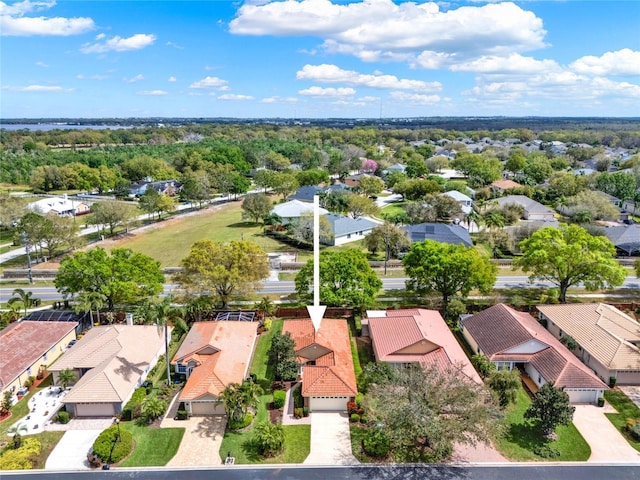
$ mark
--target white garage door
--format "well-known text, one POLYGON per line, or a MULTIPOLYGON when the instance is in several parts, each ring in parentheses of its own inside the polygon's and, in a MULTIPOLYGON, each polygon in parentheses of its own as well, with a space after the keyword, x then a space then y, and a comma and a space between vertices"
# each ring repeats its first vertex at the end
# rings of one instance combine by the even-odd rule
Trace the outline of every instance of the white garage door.
POLYGON ((597 396, 597 391, 593 390, 571 390, 567 389, 565 390, 569 397, 571 403, 595 403, 597 396))
POLYGON ((310 397, 310 411, 346 411, 347 405, 348 397, 310 397))
POLYGON ((76 416, 81 417, 106 417, 115 415, 114 405, 111 403, 76 403, 75 406, 76 416))
POLYGON ((640 385, 640 371, 617 371, 617 384, 624 385, 640 385))
POLYGON ((206 401, 208 402, 191 402, 192 411, 192 415, 225 415, 224 404, 217 402, 206 401))

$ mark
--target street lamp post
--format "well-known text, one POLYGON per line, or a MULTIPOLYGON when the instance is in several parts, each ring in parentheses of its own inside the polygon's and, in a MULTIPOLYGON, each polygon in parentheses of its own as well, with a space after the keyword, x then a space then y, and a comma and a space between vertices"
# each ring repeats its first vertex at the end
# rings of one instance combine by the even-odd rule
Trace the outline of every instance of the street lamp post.
POLYGON ((26 233, 24 230, 21 234, 21 238, 25 247, 26 255, 27 255, 28 269, 28 279, 30 284, 33 284, 32 271, 31 261, 30 256, 30 246, 31 248, 30 242, 26 233))

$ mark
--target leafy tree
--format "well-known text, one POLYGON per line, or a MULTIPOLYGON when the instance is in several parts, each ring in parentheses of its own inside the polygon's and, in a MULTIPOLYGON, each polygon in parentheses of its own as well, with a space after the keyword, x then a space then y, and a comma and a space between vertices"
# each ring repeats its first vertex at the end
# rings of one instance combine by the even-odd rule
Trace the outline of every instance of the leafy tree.
POLYGON ((436 218, 436 211, 428 204, 422 201, 406 203, 405 207, 405 211, 408 223, 411 224, 417 224, 425 222, 435 222, 436 218))
POLYGON ((374 255, 379 249, 383 251, 385 256, 384 272, 386 275, 387 269, 387 262, 392 257, 397 258, 402 250, 409 247, 411 243, 404 230, 386 221, 384 224, 374 228, 365 238, 364 242, 369 251, 374 255))
POLYGON ((159 192, 152 188, 148 188, 143 195, 140 196, 139 203, 141 210, 148 214, 152 217, 159 212, 159 206, 161 195, 159 192))
POLYGON ((394 369, 386 362, 370 362, 363 366, 363 370, 358 380, 358 390, 365 394, 370 386, 388 384, 394 376, 394 369))
POLYGON ((498 413, 485 399, 484 388, 471 382, 458 368, 451 368, 444 372, 434 368, 425 369, 418 365, 412 365, 406 368, 394 370, 391 377, 377 384, 370 384, 365 397, 365 404, 369 412, 369 416, 382 425, 390 440, 392 450, 398 460, 412 462, 437 462, 447 460, 452 452, 454 443, 461 443, 474 445, 478 442, 488 443, 498 413))
POLYGON ((372 176, 366 176, 361 179, 358 185, 358 190, 363 194, 367 196, 380 194, 379 193, 383 190, 385 185, 382 179, 378 177, 372 176))
POLYGON ((194 172, 188 172, 183 175, 181 181, 182 187, 180 191, 180 197, 184 200, 191 203, 197 203, 200 208, 209 197, 210 184, 207 172, 203 170, 199 170, 194 172))
POLYGON ((13 290, 12 295, 18 295, 15 297, 10 298, 7 303, 11 306, 12 305, 21 306, 24 310, 24 316, 26 316, 28 312, 28 309, 40 303, 40 299, 33 297, 33 292, 25 290, 21 288, 17 288, 13 290))
POLYGON ((264 457, 272 457, 278 455, 282 450, 284 446, 285 437, 283 428, 281 424, 274 424, 268 421, 257 423, 253 431, 254 434, 253 441, 260 455, 264 457))
POLYGON ((4 193, 0 193, 0 226, 9 229, 13 227, 16 222, 27 213, 26 205, 23 200, 4 193))
POLYGON ((617 198, 623 201, 633 198, 636 188, 636 181, 633 175, 624 172, 608 173, 605 172, 599 175, 596 180, 596 188, 601 191, 617 198))
POLYGON ((146 398, 142 403, 141 408, 142 413, 146 419, 151 421, 156 419, 164 414, 167 408, 167 403, 163 400, 157 397, 150 396, 146 398))
POLYGON ((58 384, 65 390, 69 385, 74 383, 77 379, 77 377, 74 370, 70 369, 64 369, 59 372, 58 377, 58 384))
POLYGON ((308 170, 299 171, 296 175, 296 178, 300 186, 313 186, 318 185, 322 183, 328 183, 330 179, 329 174, 326 170, 320 169, 310 169, 308 170))
POLYGON ((272 208, 272 201, 263 193, 258 193, 254 194, 250 194, 244 197, 241 207, 243 211, 243 216, 253 219, 255 223, 268 216, 272 208))
POLYGON ((93 215, 91 223, 108 227, 111 235, 113 235, 115 228, 119 226, 126 226, 138 216, 139 210, 136 206, 117 201, 106 201, 102 202, 97 202, 92 205, 92 211, 93 215))
POLYGON ((189 255, 180 262, 185 269, 174 278, 189 295, 196 294, 201 295, 214 293, 225 309, 231 296, 237 294, 247 293, 256 289, 261 281, 269 276, 269 263, 267 255, 257 244, 248 241, 214 242, 206 239, 193 244, 189 255))
MULTIPOLYGON (((314 216, 312 212, 303 212, 299 218, 289 223, 288 228, 294 238, 302 242, 313 243, 314 225, 314 216)), ((332 243, 333 231, 332 233, 331 225, 325 215, 319 217, 320 240, 325 243, 332 243)))
POLYGON ((552 175, 553 169, 549 160, 540 155, 534 155, 529 158, 528 159, 523 171, 525 178, 530 179, 533 184, 538 184, 542 183, 552 175))
POLYGON ((295 192, 299 187, 299 185, 295 175, 291 173, 281 172, 275 172, 271 180, 271 186, 274 192, 283 196, 283 199, 286 200, 288 196, 295 192))
POLYGON ((51 213, 44 218, 43 228, 40 233, 41 243, 42 247, 47 249, 49 257, 54 257, 55 255, 62 246, 66 245, 73 249, 77 247, 82 241, 78 236, 79 228, 72 218, 64 217, 51 213))
POLYGON ((424 196, 430 193, 442 193, 442 188, 436 181, 429 179, 408 179, 395 184, 393 189, 394 193, 402 195, 406 200, 420 200, 424 198, 424 196))
POLYGON ((12 398, 13 396, 10 390, 6 390, 3 394, 2 396, 2 400, 0 403, 0 414, 2 415, 6 415, 10 410, 13 404, 13 400, 12 398))
POLYGON ((487 295, 492 289, 496 281, 497 267, 491 263, 474 248, 441 243, 430 240, 414 243, 403 259, 403 264, 408 277, 407 288, 421 294, 436 292, 441 293, 445 311, 451 298, 458 294, 465 296, 474 288, 487 295))
POLYGON ((355 194, 350 194, 347 198, 347 211, 352 218, 356 219, 362 216, 367 215, 376 215, 379 211, 379 209, 373 200, 369 198, 360 196, 355 194))
POLYGON ((570 405, 569 395, 562 390, 554 387, 553 382, 547 382, 537 392, 529 408, 525 411, 524 418, 535 420, 546 436, 550 434, 560 425, 569 425, 573 418, 575 407, 570 405))
POLYGON ((472 365, 473 365, 483 379, 489 378, 492 372, 496 371, 496 367, 494 363, 490 361, 487 357, 482 354, 474 354, 471 358, 472 365))
POLYGON ((521 149, 512 150, 509 155, 509 157, 505 164, 505 168, 515 174, 522 171, 526 164, 526 157, 521 149))
MULTIPOLYGON (((323 304, 331 306, 350 306, 363 307, 373 304, 376 295, 382 286, 382 283, 370 266, 364 253, 355 249, 347 249, 338 251, 320 251, 320 300, 323 304)), ((309 290, 312 285, 313 277, 313 259, 309 259, 296 276, 295 281, 297 294, 302 298, 310 299, 311 295, 309 290)))
POLYGON ((423 158, 413 158, 408 160, 406 164, 406 175, 410 178, 416 178, 425 176, 429 174, 429 169, 426 164, 423 158))
POLYGON ((589 221, 594 220, 615 220, 619 218, 620 214, 618 208, 613 205, 604 193, 598 191, 584 190, 573 196, 566 199, 561 211, 579 223, 590 223, 583 221, 586 219, 583 213, 580 219, 581 212, 585 212, 589 214, 589 221))
POLYGON ((237 200, 237 195, 247 193, 251 187, 251 181, 245 176, 239 173, 235 172, 230 179, 230 183, 229 194, 233 194, 237 200))
POLYGON ((515 261, 514 266, 530 273, 529 277, 530 281, 538 279, 550 281, 559 287, 559 301, 566 303, 566 294, 569 287, 582 283, 587 290, 591 291, 621 285, 626 277, 626 270, 614 259, 615 248, 612 242, 603 236, 593 236, 580 226, 561 224, 559 228, 547 227, 541 228, 519 244, 523 255, 515 261))
POLYGON ((634 262, 634 264, 635 272, 637 277, 640 278, 640 258, 634 262))
POLYGON ((348 210, 348 200, 353 195, 349 192, 342 190, 338 190, 334 191, 330 191, 329 193, 320 195, 320 203, 322 207, 332 212, 337 213, 346 213, 348 210))
POLYGON ((94 292, 103 295, 109 310, 113 311, 114 305, 131 305, 139 302, 144 298, 158 294, 162 291, 164 279, 159 262, 145 255, 123 248, 116 248, 109 253, 99 247, 85 252, 79 252, 62 260, 54 283, 57 289, 65 298, 78 294, 94 292))
POLYGON ((267 354, 267 365, 273 369, 275 379, 285 381, 295 380, 298 373, 298 365, 294 348, 295 344, 288 331, 283 335, 277 335, 272 338, 272 342, 267 354))
POLYGON ((461 205, 454 199, 446 195, 435 195, 429 194, 425 196, 425 202, 434 212, 436 220, 447 222, 454 216, 462 213, 461 205))
POLYGON ((253 178, 254 183, 258 188, 263 188, 266 193, 268 188, 273 188, 273 180, 275 176, 275 172, 273 170, 265 169, 259 169, 255 174, 253 178))
POLYGON ((488 386, 497 396, 500 406, 504 408, 511 403, 514 403, 517 397, 518 392, 521 387, 521 380, 519 371, 516 369, 511 370, 505 369, 492 371, 488 378, 488 386))

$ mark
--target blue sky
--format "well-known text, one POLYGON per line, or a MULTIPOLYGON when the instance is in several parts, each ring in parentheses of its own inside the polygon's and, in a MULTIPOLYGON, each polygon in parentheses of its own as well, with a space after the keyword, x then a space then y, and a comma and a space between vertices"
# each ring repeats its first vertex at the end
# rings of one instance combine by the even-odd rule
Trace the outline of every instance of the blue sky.
POLYGON ((404 2, 389 0, 340 1, 336 0, 166 1, 0 1, 0 118, 73 117, 271 117, 300 118, 346 117, 363 118, 434 116, 640 116, 640 1, 528 1, 404 2))

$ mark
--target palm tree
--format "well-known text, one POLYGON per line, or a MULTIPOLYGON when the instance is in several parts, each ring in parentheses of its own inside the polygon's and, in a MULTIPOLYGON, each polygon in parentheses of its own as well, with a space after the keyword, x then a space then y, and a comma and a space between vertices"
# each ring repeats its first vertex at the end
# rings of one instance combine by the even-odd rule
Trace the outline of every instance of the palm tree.
POLYGON ((267 297, 263 297, 255 306, 256 309, 263 312, 264 316, 267 317, 274 315, 277 309, 276 305, 267 297))
POLYGON ((182 308, 172 305, 172 298, 170 294, 160 302, 156 303, 150 305, 150 312, 151 318, 154 318, 157 325, 164 328, 165 344, 165 353, 167 380, 167 384, 171 385, 169 346, 169 323, 171 322, 175 324, 183 320, 179 327, 185 331, 189 329, 184 322, 184 311, 182 308))
POLYGON ((18 295, 8 300, 9 305, 15 304, 19 304, 24 310, 24 316, 26 316, 28 309, 35 305, 39 304, 39 299, 33 297, 33 292, 29 291, 26 291, 21 288, 17 288, 13 290, 12 295, 18 295))
POLYGON ((225 406, 225 410, 230 420, 237 423, 242 421, 246 415, 249 409, 255 409, 259 403, 259 396, 263 391, 259 385, 250 380, 244 382, 240 385, 236 383, 231 383, 225 388, 221 394, 225 406))
POLYGON ((587 210, 583 210, 575 213, 573 219, 576 223, 581 224, 586 224, 591 223, 592 219, 591 213, 587 210))
POLYGON ((499 212, 494 210, 490 210, 483 215, 483 220, 486 226, 491 230, 494 228, 499 229, 505 227, 505 219, 503 215, 499 212))
POLYGON ((58 376, 58 382, 60 386, 64 389, 66 389, 68 385, 74 383, 77 379, 75 372, 71 369, 65 369, 61 370, 58 376))
POLYGON ((15 449, 20 448, 21 444, 21 437, 20 432, 27 432, 28 430, 27 425, 21 423, 17 423, 17 424, 11 427, 7 430, 7 434, 13 434, 13 443, 15 449))
POLYGON ((94 325, 93 309, 95 309, 98 323, 100 322, 100 310, 106 301, 106 296, 98 292, 83 292, 77 296, 77 303, 74 308, 76 313, 83 312, 89 312, 90 314, 91 324, 94 325))
POLYGON ((143 415, 149 420, 154 420, 159 417, 163 415, 166 410, 167 406, 166 402, 157 397, 147 397, 143 402, 141 407, 143 415))
POLYGON ((467 214, 465 219, 469 230, 471 233, 471 224, 474 223, 477 227, 478 231, 480 231, 480 224, 482 223, 483 219, 482 215, 476 210, 472 209, 469 214, 467 214))

